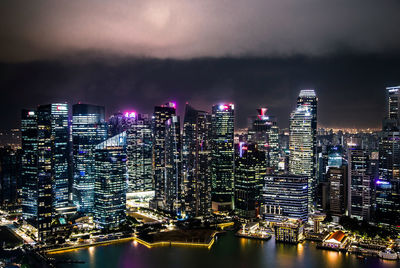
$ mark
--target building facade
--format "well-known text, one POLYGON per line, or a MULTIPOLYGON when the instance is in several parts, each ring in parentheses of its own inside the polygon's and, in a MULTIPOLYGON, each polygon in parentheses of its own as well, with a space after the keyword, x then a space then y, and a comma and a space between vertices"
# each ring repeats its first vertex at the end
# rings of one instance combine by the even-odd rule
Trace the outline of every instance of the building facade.
POLYGON ((266 221, 275 222, 281 221, 286 218, 299 219, 305 222, 308 220, 308 176, 282 175, 266 175, 264 181, 261 199, 262 206, 261 207, 261 214, 266 221))
POLYGON ((231 210, 235 207, 233 206, 234 192, 234 104, 220 104, 212 106, 212 161, 211 165, 212 171, 212 210, 231 210))
POLYGON ((86 104, 73 104, 72 119, 73 158, 73 167, 74 171, 73 176, 73 201, 79 212, 87 215, 93 213, 94 199, 94 175, 95 165, 94 150, 95 146, 107 139, 107 124, 105 121, 105 109, 101 106, 86 104))
POLYGON ((95 160, 94 187, 94 209, 93 218, 95 223, 101 228, 109 228, 107 229, 118 227, 126 218, 126 202, 127 180, 127 167, 126 163, 127 159, 126 152, 126 132, 123 132, 95 146, 94 154, 95 160))
POLYGON ((194 217, 206 215, 211 212, 211 116, 205 112, 196 110, 187 104, 185 110, 185 114, 183 126, 182 148, 183 188, 185 213, 190 217, 194 217))

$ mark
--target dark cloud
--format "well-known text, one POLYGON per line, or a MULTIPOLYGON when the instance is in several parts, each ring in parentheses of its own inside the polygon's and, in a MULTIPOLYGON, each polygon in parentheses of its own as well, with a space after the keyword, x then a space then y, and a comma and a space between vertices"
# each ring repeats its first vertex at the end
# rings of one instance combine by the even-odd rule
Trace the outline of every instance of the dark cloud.
POLYGON ((84 51, 94 51, 107 54, 143 56, 167 58, 217 57, 226 55, 241 56, 245 55, 260 56, 304 54, 309 55, 326 55, 342 49, 366 52, 400 52, 400 17, 398 13, 400 9, 400 2, 396 0, 377 1, 373 0, 340 0, 332 1, 310 0, 248 0, 244 1, 218 0, 187 1, 183 0, 149 0, 145 1, 133 0, 100 1, 88 0, 75 1, 63 0, 54 1, 48 0, 27 1, 23 0, 1 0, 0 5, 0 61, 20 61, 55 58, 84 51))
POLYGON ((134 109, 140 112, 151 113, 155 105, 171 100, 177 101, 181 114, 185 103, 188 100, 194 107, 210 111, 211 105, 223 101, 236 102, 237 126, 245 126, 247 117, 254 114, 257 107, 268 107, 271 114, 277 115, 280 127, 287 127, 289 114, 293 109, 300 89, 315 88, 319 99, 319 124, 323 126, 340 127, 379 127, 385 112, 385 87, 399 84, 400 55, 357 54, 320 57, 309 57, 301 56, 282 58, 203 58, 188 60, 137 59, 133 58, 116 59, 106 58, 76 61, 68 60, 0 64, 0 90, 2 94, 0 101, 0 127, 4 129, 18 126, 20 109, 51 102, 66 101, 70 103, 84 102, 105 105, 108 114, 126 109, 134 109))

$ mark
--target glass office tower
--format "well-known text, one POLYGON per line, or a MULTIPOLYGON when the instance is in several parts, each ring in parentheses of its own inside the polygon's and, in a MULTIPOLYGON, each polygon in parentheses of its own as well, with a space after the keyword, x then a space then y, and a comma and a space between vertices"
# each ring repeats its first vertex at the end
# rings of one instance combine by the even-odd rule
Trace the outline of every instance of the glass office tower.
POLYGON ((166 152, 165 148, 166 128, 166 121, 176 114, 176 103, 171 102, 164 105, 156 106, 154 110, 153 127, 153 133, 154 137, 153 146, 153 160, 154 178, 155 194, 155 198, 152 203, 151 206, 155 208, 163 207, 164 203, 165 194, 166 174, 166 152))
POLYGON ((212 210, 233 210, 234 188, 234 104, 220 104, 212 106, 212 162, 211 166, 212 170, 212 210))
POLYGON ((308 220, 308 176, 280 175, 267 175, 264 180, 264 183, 262 191, 262 201, 261 214, 266 221, 277 222, 287 218, 296 219, 300 219, 305 222, 308 220))
POLYGON ((237 146, 235 157, 235 211, 238 216, 244 218, 254 218, 258 215, 261 190, 264 182, 264 177, 266 174, 266 156, 265 151, 258 150, 258 145, 249 143, 240 142, 237 146))
POLYGON ((183 169, 183 186, 185 205, 185 213, 190 217, 195 217, 209 214, 211 211, 211 130, 211 116, 206 112, 196 110, 186 103, 184 123, 183 124, 183 143, 182 147, 183 169))
POLYGON ((126 218, 126 192, 127 188, 126 143, 126 132, 123 132, 95 146, 94 155, 95 161, 94 184, 94 222, 101 228, 114 228, 120 225, 126 218))
POLYGON ((37 198, 38 194, 37 187, 37 170, 38 166, 37 145, 37 138, 38 134, 37 123, 37 115, 35 110, 22 110, 21 117, 21 142, 22 148, 21 169, 22 191, 22 215, 24 219, 36 218, 37 212, 37 198))
POLYGON ((107 139, 107 125, 105 121, 105 109, 101 106, 86 104, 73 104, 72 127, 73 151, 73 165, 74 169, 73 178, 73 202, 77 207, 78 211, 84 214, 89 214, 93 212, 94 198, 94 163, 95 165, 94 150, 95 146, 107 139))
POLYGON ((248 141, 254 142, 258 144, 258 150, 265 152, 266 156, 266 166, 276 171, 278 170, 279 158, 279 129, 277 125, 277 121, 275 117, 267 115, 267 108, 262 108, 258 109, 257 108, 258 114, 256 117, 251 119, 251 125, 248 131, 248 141))
POLYGON ((165 150, 165 157, 166 177, 164 193, 165 193, 164 200, 164 209, 168 211, 174 215, 181 216, 182 200, 182 156, 181 149, 182 141, 181 143, 180 124, 180 118, 177 116, 173 116, 166 121, 166 125, 165 150))
POLYGON ((308 181, 309 209, 311 210, 314 204, 316 196, 316 160, 317 162, 316 153, 316 139, 317 117, 317 99, 314 90, 301 90, 301 91, 297 100, 297 108, 290 114, 290 126, 289 147, 290 151, 289 162, 289 173, 294 175, 305 176, 309 177, 308 181))
POLYGON ((135 115, 135 120, 127 129, 127 155, 128 177, 128 192, 131 193, 146 192, 153 191, 153 169, 152 154, 153 144, 152 123, 151 118, 146 114, 137 114, 129 113, 125 116, 131 116, 135 115))

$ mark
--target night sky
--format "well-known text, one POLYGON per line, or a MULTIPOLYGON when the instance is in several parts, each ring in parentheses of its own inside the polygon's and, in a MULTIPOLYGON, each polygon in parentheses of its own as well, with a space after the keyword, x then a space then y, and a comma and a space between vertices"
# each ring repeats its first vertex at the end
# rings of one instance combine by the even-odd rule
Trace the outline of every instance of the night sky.
POLYGON ((261 106, 269 108, 269 113, 277 116, 280 127, 287 127, 289 114, 293 109, 300 89, 315 88, 319 99, 319 125, 330 127, 380 127, 386 104, 385 86, 400 85, 400 2, 365 0, 343 1, 294 0, 246 1, 209 0, 195 1, 63 1, 36 1, 2 0, 0 4, 0 129, 9 129, 19 126, 20 109, 56 101, 73 103, 82 102, 105 105, 108 114, 127 109, 150 113, 155 105, 171 100, 177 101, 181 113, 186 100, 198 109, 210 110, 211 105, 223 101, 236 103, 237 127, 245 126, 247 117, 255 113, 255 109, 261 106))

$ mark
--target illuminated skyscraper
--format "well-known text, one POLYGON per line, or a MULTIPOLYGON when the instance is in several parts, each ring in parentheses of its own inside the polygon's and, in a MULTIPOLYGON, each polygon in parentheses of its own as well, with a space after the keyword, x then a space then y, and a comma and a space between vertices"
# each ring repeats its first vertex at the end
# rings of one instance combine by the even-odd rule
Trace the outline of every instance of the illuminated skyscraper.
POLYGON ((94 154, 95 158, 94 187, 94 221, 100 228, 112 228, 116 227, 124 221, 126 217, 126 194, 127 186, 126 182, 127 178, 126 153, 126 131, 114 136, 95 146, 94 154))
POLYGON ((155 194, 155 198, 152 203, 153 208, 163 207, 164 203, 166 178, 166 160, 165 162, 166 154, 165 148, 166 126, 166 121, 176 114, 176 104, 171 102, 164 105, 156 106, 154 111, 153 126, 153 133, 154 137, 153 146, 153 160, 154 178, 155 194))
POLYGON ((286 218, 296 219, 300 219, 305 222, 308 220, 308 176, 280 175, 267 175, 264 180, 262 192, 262 201, 261 214, 266 221, 277 222, 281 221, 286 218))
POLYGON ((347 188, 348 184, 347 174, 347 170, 346 166, 338 167, 331 166, 329 169, 326 176, 329 184, 330 194, 329 200, 330 204, 330 211, 332 215, 339 217, 345 215, 347 208, 347 202, 348 192, 347 188))
POLYGON ((24 219, 28 219, 35 218, 37 214, 37 198, 38 194, 37 187, 37 172, 38 168, 37 141, 38 134, 37 123, 37 115, 35 110, 22 110, 21 119, 21 138, 22 150, 21 169, 22 191, 22 215, 24 219))
POLYGON ((166 176, 164 194, 164 209, 168 211, 172 214, 180 215, 182 206, 182 162, 181 145, 180 122, 180 118, 177 116, 173 116, 166 121, 165 136, 165 158, 166 176))
POLYGON ((279 129, 275 118, 267 115, 267 108, 262 108, 257 110, 259 114, 253 120, 252 118, 251 126, 248 131, 248 140, 257 143, 259 151, 264 151, 266 155, 266 167, 272 168, 274 170, 278 171, 279 157, 279 129))
POLYGON ((39 134, 43 134, 41 137, 44 143, 47 143, 45 150, 51 150, 46 152, 47 162, 51 161, 50 174, 53 187, 53 198, 54 208, 62 208, 68 206, 69 184, 68 179, 68 167, 69 147, 68 138, 69 140, 68 109, 68 105, 64 103, 54 103, 56 104, 40 105, 37 110, 38 120, 39 134))
POLYGON ((234 187, 234 104, 220 104, 212 106, 212 165, 211 163, 212 171, 212 206, 213 210, 229 210, 233 209, 234 187))
POLYGON ((290 128, 289 147, 290 151, 289 164, 289 173, 294 175, 307 176, 308 180, 309 209, 311 209, 315 200, 316 178, 316 139, 317 117, 317 99, 314 90, 302 90, 297 101, 297 108, 290 114, 290 128))
POLYGON ((400 131, 399 122, 400 86, 387 88, 388 98, 388 117, 383 122, 383 127, 379 143, 379 179, 375 179, 376 193, 376 213, 375 217, 378 222, 383 222, 395 225, 400 225, 400 131))
POLYGON ((21 123, 23 156, 22 157, 22 177, 23 181, 22 196, 23 217, 28 220, 37 227, 39 240, 44 240, 48 238, 51 232, 51 227, 52 217, 55 209, 68 206, 68 158, 69 154, 68 139, 69 135, 68 116, 68 108, 67 104, 58 104, 39 105, 37 111, 31 111, 23 110, 21 123))
POLYGON ((144 114, 137 114, 129 111, 125 116, 132 118, 134 120, 127 129, 127 154, 128 176, 128 192, 132 193, 153 191, 153 172, 152 153, 153 145, 152 122, 148 115, 144 114))
POLYGON ((85 104, 75 104, 73 107, 72 129, 73 147, 73 165, 74 169, 73 180, 73 201, 79 211, 85 214, 93 213, 94 195, 94 166, 95 162, 94 153, 94 147, 108 138, 107 137, 107 125, 105 121, 105 111, 104 107, 100 106, 85 104))
POLYGON ((264 183, 264 177, 266 174, 266 159, 265 151, 258 150, 258 145, 249 143, 240 142, 237 146, 238 147, 235 154, 235 212, 239 217, 248 218, 255 218, 258 213, 261 190, 264 183))
POLYGON ((190 217, 195 217, 209 214, 211 211, 211 130, 211 116, 205 112, 196 110, 187 104, 185 111, 185 115, 183 127, 183 145, 182 149, 183 165, 183 174, 185 209, 186 214, 190 217))
POLYGON ((368 161, 369 161, 367 152, 357 146, 353 146, 348 148, 348 181, 349 179, 348 188, 348 205, 349 215, 356 218, 360 220, 370 220, 371 202, 371 178, 369 173, 368 175, 368 161))
POLYGON ((388 118, 393 120, 399 123, 399 116, 400 108, 399 110, 400 100, 400 86, 397 86, 393 87, 388 87, 386 88, 388 93, 388 118))

